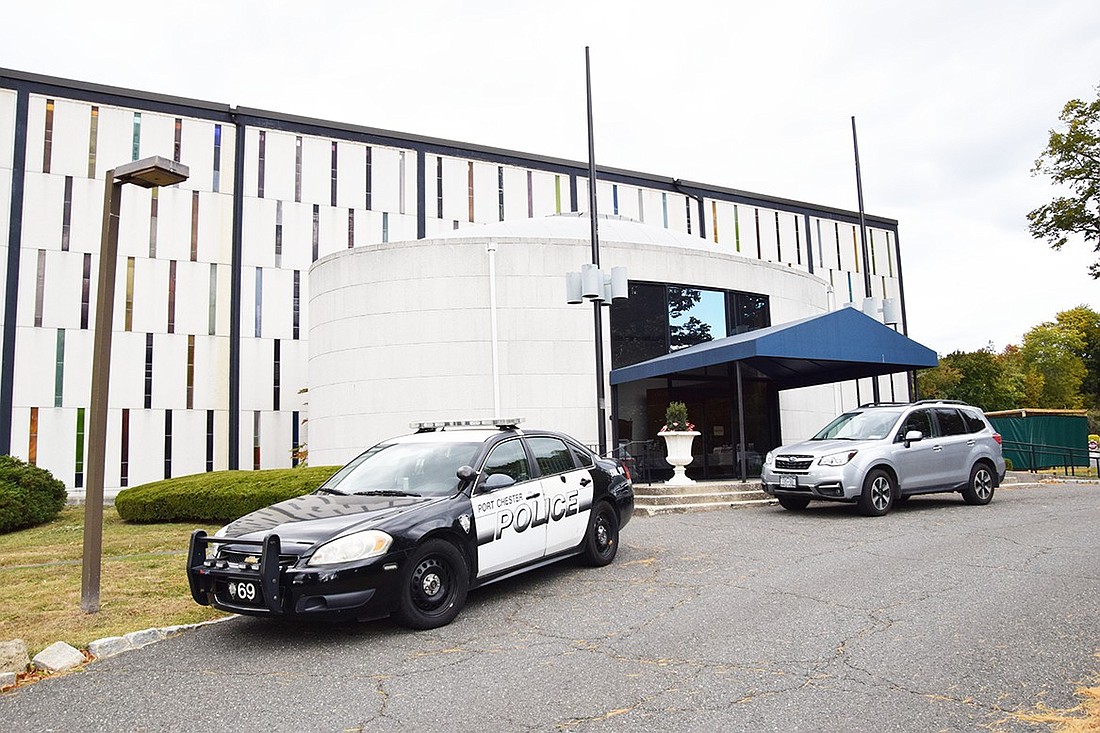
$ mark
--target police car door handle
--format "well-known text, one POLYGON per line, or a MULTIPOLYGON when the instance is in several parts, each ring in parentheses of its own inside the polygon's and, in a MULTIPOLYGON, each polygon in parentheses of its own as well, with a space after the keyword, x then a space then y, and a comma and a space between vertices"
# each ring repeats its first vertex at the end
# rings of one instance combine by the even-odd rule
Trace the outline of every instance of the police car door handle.
POLYGON ((526 499, 529 500, 537 498, 541 495, 541 492, 535 492, 525 496, 526 499))

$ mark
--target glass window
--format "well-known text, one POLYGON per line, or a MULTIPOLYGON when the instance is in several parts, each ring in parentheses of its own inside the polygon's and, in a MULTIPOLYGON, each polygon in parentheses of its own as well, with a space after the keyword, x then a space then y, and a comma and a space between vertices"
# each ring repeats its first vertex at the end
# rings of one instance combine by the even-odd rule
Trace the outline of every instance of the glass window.
POLYGON ((499 444, 492 450, 485 462, 483 470, 483 475, 502 474, 512 477, 517 483, 530 480, 530 471, 527 457, 520 440, 516 439, 499 444))
POLYGON ((959 435, 965 434, 968 432, 964 421, 959 411, 953 408, 936 408, 935 412, 940 431, 940 435, 944 436, 959 435))
POLYGON ((962 413, 967 428, 967 432, 972 433, 981 432, 985 427, 985 422, 980 416, 968 410, 963 409, 959 411, 962 413))
POLYGON ((724 292, 676 286, 669 286, 667 290, 668 296, 668 321, 670 352, 723 337, 727 334, 726 324, 725 297, 724 292))
POLYGON ((551 437, 533 437, 528 439, 528 443, 537 464, 542 475, 547 476, 567 472, 576 468, 572 455, 563 440, 551 437))
POLYGON ((481 446, 481 442, 399 442, 378 444, 362 454, 331 477, 319 490, 343 494, 368 494, 374 492, 402 492, 428 496, 442 496, 454 494, 458 484, 457 472, 459 468, 472 462, 481 446))
POLYGON ((730 294, 731 311, 730 324, 730 335, 742 333, 770 326, 770 310, 768 296, 739 292, 730 294))
POLYGON ((933 433, 931 421, 931 413, 927 410, 916 410, 907 417, 898 433, 898 439, 902 440, 909 431, 916 430, 921 432, 924 437, 931 437, 933 433))

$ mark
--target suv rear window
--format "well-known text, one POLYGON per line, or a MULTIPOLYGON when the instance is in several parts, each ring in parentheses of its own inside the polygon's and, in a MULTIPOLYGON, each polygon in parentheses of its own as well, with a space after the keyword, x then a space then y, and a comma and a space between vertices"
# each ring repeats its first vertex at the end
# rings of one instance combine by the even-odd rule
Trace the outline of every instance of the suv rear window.
POLYGON ((967 428, 967 432, 972 433, 980 432, 985 429, 986 426, 984 420, 976 414, 966 409, 959 410, 962 414, 967 428))
POLYGON ((969 432, 959 410, 952 408, 935 408, 935 412, 941 436, 961 435, 969 432))

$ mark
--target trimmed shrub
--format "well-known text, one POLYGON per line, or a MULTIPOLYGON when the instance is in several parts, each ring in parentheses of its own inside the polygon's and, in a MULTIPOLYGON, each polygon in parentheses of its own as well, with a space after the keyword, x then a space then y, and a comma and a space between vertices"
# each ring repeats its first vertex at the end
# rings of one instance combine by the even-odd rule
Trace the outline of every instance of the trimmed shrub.
POLYGON ((14 456, 0 456, 0 534, 45 523, 54 519, 65 505, 67 497, 67 488, 47 470, 26 463, 14 456))
POLYGON ((115 497, 115 508, 123 520, 138 523, 153 523, 191 521, 205 523, 228 523, 248 513, 281 501, 306 494, 314 490, 339 469, 338 465, 252 471, 243 470, 203 473, 150 483, 122 490, 115 497))

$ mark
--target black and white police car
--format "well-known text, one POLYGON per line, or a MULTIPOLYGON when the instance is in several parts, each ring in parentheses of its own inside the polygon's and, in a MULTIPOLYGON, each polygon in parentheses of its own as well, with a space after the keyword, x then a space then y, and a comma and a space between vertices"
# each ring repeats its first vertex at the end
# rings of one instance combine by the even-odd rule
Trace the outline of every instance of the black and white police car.
POLYGON ((593 566, 607 565, 616 557, 620 529, 629 521, 635 504, 630 476, 618 461, 601 458, 575 440, 558 432, 518 429, 518 420, 413 423, 417 433, 380 442, 342 468, 313 493, 253 512, 220 529, 213 537, 198 529, 191 536, 188 564, 189 587, 195 602, 238 613, 264 616, 371 619, 390 615, 401 625, 418 629, 436 628, 452 621, 463 607, 468 590, 577 554, 593 566))

